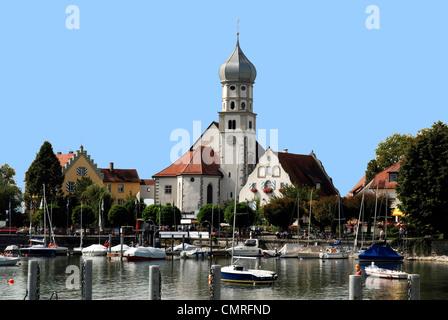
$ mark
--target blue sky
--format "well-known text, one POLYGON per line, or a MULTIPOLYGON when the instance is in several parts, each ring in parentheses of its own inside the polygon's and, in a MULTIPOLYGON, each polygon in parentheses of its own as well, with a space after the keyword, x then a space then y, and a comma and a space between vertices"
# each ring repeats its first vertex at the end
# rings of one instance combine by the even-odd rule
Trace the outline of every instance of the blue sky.
POLYGON ((240 20, 239 27, 241 48, 258 70, 254 90, 254 110, 257 114, 257 129, 278 130, 278 148, 301 154, 308 154, 313 150, 343 196, 360 180, 379 143, 394 133, 413 134, 437 121, 448 122, 447 94, 447 23, 448 1, 312 0, 246 1, 200 1, 194 0, 150 1, 55 0, 37 1, 0 1, 0 108, 1 112, 0 165, 7 163, 15 169, 17 184, 23 188, 24 174, 45 140, 50 141, 55 152, 77 151, 82 144, 100 168, 107 168, 112 161, 116 168, 136 168, 141 178, 149 178, 170 164, 170 151, 178 141, 170 141, 170 133, 179 128, 193 133, 193 121, 201 121, 203 131, 212 121, 217 121, 221 105, 221 86, 217 71, 234 49, 236 41, 236 19, 240 20), (365 13, 368 5, 376 5, 380 13, 380 29, 367 29, 365 22, 371 14, 365 13), (66 7, 76 5, 79 9, 80 29, 68 29, 66 7))

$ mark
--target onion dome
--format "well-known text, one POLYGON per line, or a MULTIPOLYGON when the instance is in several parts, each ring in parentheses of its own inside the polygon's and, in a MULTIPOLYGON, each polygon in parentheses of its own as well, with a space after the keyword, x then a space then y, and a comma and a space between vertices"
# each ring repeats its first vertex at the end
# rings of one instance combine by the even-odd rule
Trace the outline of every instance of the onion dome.
POLYGON ((221 82, 234 81, 251 82, 253 83, 256 77, 256 70, 254 66, 243 53, 239 45, 239 38, 237 37, 236 47, 233 52, 230 56, 221 66, 219 70, 219 75, 221 82))

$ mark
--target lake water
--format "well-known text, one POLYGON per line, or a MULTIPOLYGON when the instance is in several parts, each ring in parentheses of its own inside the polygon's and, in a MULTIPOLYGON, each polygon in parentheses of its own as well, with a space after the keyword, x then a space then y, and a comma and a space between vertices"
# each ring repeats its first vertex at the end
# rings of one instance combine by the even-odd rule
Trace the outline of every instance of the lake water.
MULTIPOLYGON (((21 266, 0 267, 0 300, 22 300, 26 295, 29 259, 38 260, 40 271, 40 300, 49 300, 56 291, 58 300, 81 300, 81 285, 72 270, 80 270, 85 259, 91 259, 93 267, 93 300, 147 300, 149 295, 149 265, 159 265, 162 282, 161 300, 209 300, 208 277, 212 263, 224 266, 230 263, 230 258, 217 258, 201 260, 176 258, 157 262, 129 262, 125 259, 100 257, 63 256, 54 258, 22 258, 21 266), (8 281, 13 278, 13 283, 8 281)), ((232 285, 221 283, 221 300, 348 300, 348 276, 354 274, 357 260, 351 259, 332 260, 285 258, 259 258, 255 260, 245 260, 241 262, 249 267, 273 270, 278 273, 278 279, 274 285, 232 285)), ((448 262, 405 261, 388 267, 420 275, 420 300, 448 300, 448 262)), ((407 280, 381 279, 363 276, 363 300, 406 300, 407 280)))

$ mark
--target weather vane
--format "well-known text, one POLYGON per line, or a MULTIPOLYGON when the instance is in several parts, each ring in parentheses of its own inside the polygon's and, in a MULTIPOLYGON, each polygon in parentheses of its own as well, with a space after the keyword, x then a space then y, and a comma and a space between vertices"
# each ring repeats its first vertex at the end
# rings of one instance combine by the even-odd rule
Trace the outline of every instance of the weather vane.
POLYGON ((237 35, 239 35, 239 20, 240 19, 236 20, 237 26, 237 35))

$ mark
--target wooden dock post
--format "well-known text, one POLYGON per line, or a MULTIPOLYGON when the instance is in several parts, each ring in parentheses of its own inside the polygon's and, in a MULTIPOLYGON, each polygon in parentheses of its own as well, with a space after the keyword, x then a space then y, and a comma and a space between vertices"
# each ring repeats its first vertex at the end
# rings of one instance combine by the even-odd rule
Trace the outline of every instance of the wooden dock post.
POLYGON ((350 275, 349 278, 349 300, 362 300, 362 290, 361 275, 350 275))
POLYGON ((92 300, 92 260, 89 259, 84 261, 83 269, 82 292, 82 300, 92 300))
POLYGON ((160 271, 158 266, 149 266, 149 299, 152 300, 161 300, 161 278, 160 271))
POLYGON ((408 277, 408 285, 407 296, 408 300, 420 300, 420 275, 418 274, 409 274, 408 277))
POLYGON ((39 290, 40 285, 38 280, 40 271, 38 262, 33 260, 29 260, 28 273, 28 289, 27 287, 28 295, 28 300, 39 300, 39 290))
POLYGON ((220 300, 221 298, 221 266, 219 265, 212 265, 211 268, 211 272, 209 277, 209 281, 210 299, 213 300, 220 300))

